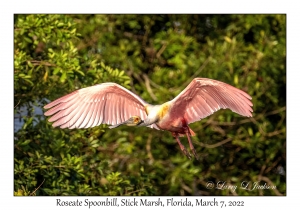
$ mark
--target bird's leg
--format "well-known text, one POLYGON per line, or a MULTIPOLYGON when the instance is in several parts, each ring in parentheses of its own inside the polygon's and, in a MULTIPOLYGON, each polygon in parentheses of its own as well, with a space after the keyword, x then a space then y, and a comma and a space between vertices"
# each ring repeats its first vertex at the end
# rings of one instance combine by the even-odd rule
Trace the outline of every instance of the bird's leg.
POLYGON ((184 154, 185 155, 190 159, 191 159, 191 155, 190 154, 186 149, 182 143, 180 141, 177 133, 172 133, 174 137, 177 141, 179 145, 181 150, 184 154))
POLYGON ((198 157, 198 156, 194 147, 192 141, 190 137, 191 135, 188 128, 186 130, 185 128, 185 133, 188 139, 189 145, 191 150, 192 150, 194 157, 198 160, 199 160, 198 157))

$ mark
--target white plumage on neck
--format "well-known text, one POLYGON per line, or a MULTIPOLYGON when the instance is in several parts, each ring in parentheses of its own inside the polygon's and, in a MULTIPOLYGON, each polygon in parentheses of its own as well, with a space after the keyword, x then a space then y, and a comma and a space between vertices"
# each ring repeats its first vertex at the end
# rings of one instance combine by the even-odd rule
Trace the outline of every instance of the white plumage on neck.
POLYGON ((147 114, 147 118, 144 121, 144 122, 139 125, 141 126, 148 126, 152 124, 157 122, 159 119, 159 115, 162 105, 150 105, 150 104, 146 106, 146 110, 148 115, 147 114))

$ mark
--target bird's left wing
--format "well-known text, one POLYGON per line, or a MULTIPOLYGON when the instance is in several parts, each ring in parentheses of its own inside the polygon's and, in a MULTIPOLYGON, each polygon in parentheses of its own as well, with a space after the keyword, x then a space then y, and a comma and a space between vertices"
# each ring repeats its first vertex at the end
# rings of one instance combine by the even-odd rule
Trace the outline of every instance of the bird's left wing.
POLYGON ((229 109, 241 115, 251 117, 253 111, 251 107, 253 105, 251 101, 251 97, 245 92, 234 87, 230 85, 219 81, 206 78, 195 78, 180 94, 171 101, 172 106, 170 108, 170 112, 172 116, 184 116, 184 117, 188 124, 197 121, 204 118, 221 109, 229 109))
MULTIPOLYGON (((47 116, 53 116, 48 120, 53 123, 53 127, 67 128, 71 129, 76 128, 87 128, 96 126, 102 124, 107 124, 114 125, 125 121, 134 116, 140 116, 143 121, 147 116, 145 109, 146 102, 138 96, 125 88, 115 83, 101 83, 103 84, 95 85, 90 87, 79 89, 48 104, 44 108, 49 110, 44 114, 47 116)), ((153 126, 148 126, 152 128, 157 128, 153 126)))

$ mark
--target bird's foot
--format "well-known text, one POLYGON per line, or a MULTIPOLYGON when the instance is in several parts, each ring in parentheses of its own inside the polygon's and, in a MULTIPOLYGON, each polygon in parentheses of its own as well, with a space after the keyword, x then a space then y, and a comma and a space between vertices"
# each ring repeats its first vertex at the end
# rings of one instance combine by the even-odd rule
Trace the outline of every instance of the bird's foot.
POLYGON ((190 149, 192 152, 194 156, 197 160, 199 160, 198 156, 194 147, 192 141, 190 137, 191 136, 190 132, 188 128, 186 128, 185 132, 188 139, 189 144, 190 148, 190 149))
POLYGON ((192 156, 191 155, 180 141, 177 133, 173 133, 173 135, 177 141, 179 145, 181 150, 184 154, 186 156, 187 156, 190 160, 192 156))
POLYGON ((192 150, 193 154, 197 161, 198 160, 199 160, 198 156, 195 149, 193 148, 192 150))
POLYGON ((185 156, 189 158, 191 161, 192 156, 191 155, 184 146, 183 150, 181 147, 181 149, 185 156))

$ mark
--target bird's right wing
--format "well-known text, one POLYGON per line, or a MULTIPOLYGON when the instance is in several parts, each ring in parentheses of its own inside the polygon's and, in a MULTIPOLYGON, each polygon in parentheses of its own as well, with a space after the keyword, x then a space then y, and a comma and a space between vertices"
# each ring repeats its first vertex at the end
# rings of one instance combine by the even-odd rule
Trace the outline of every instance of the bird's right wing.
MULTIPOLYGON (((134 116, 140 116, 143 121, 147 116, 144 106, 148 104, 138 96, 125 88, 115 83, 103 83, 101 84, 77 90, 50 103, 45 106, 44 109, 49 109, 44 115, 52 117, 48 120, 55 123, 51 126, 55 127, 60 126, 60 128, 67 128, 71 129, 76 128, 87 128, 96 126, 102 124, 107 124, 114 125, 125 121, 134 116)), ((148 126, 152 128, 158 128, 155 126, 148 126)))
POLYGON ((184 116, 188 124, 202 119, 221 109, 225 109, 227 108, 241 115, 251 117, 253 111, 251 107, 252 105, 251 98, 248 94, 243 91, 236 88, 230 85, 219 81, 206 78, 195 78, 180 94, 171 101, 172 105, 170 109, 171 115, 177 117, 184 116))

